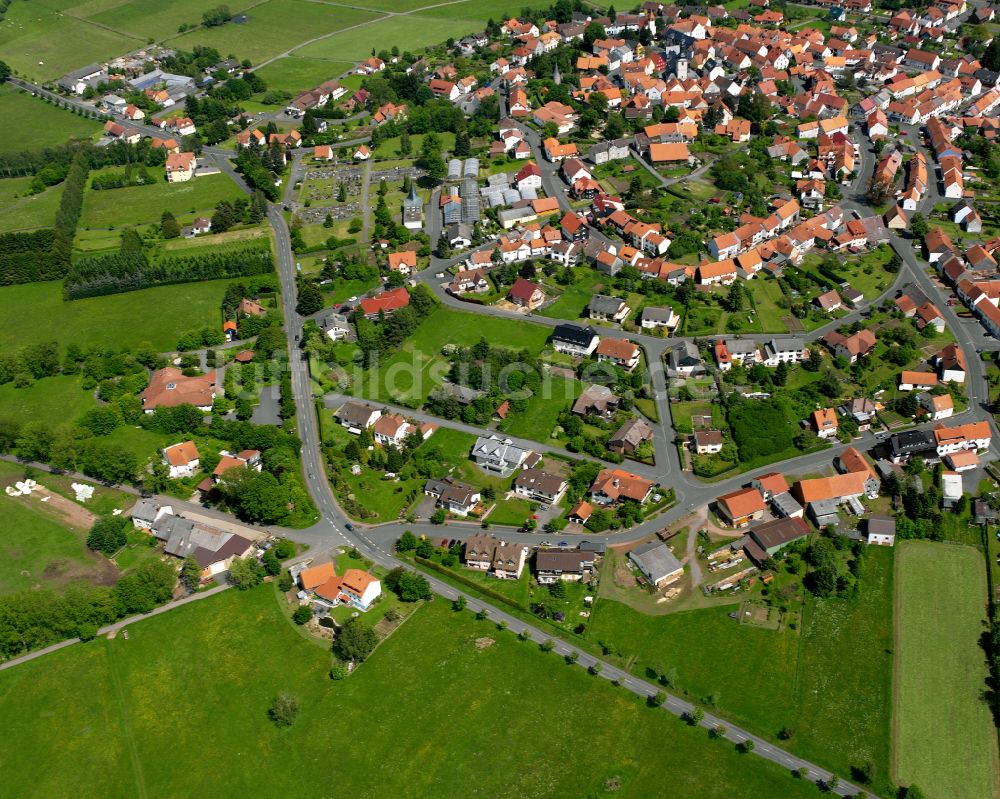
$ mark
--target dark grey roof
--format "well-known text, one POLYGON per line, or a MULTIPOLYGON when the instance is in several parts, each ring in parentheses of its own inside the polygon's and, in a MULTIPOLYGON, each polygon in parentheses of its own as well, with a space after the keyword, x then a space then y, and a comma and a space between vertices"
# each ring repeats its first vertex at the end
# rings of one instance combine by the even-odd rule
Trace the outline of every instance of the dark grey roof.
POLYGON ((553 329, 552 338, 555 341, 561 341, 585 347, 590 345, 594 337, 599 336, 593 327, 587 326, 586 327, 569 324, 559 324, 553 329))
POLYGON ((604 314, 617 314, 624 301, 619 298, 599 294, 593 296, 588 305, 589 310, 604 314))

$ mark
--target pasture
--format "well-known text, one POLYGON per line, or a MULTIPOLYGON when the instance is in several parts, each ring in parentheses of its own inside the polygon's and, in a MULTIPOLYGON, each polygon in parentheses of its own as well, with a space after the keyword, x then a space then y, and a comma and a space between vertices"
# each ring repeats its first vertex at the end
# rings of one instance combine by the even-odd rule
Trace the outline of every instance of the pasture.
POLYGON ((145 39, 115 31, 63 13, 63 6, 56 0, 42 0, 42 2, 13 2, 0 25, 0 52, 11 67, 36 81, 54 80, 71 71, 87 64, 104 60, 140 47, 145 43, 145 39))
POLYGON ((266 82, 268 89, 286 91, 294 95, 312 88, 353 68, 353 62, 341 62, 293 56, 288 56, 274 61, 256 70, 256 74, 266 82))
MULTIPOLYGON (((13 350, 31 342, 55 340, 64 345, 74 342, 84 347, 97 346, 125 347, 147 342, 160 352, 174 349, 180 335, 190 330, 220 323, 220 304, 228 279, 156 287, 135 292, 69 301, 63 301, 61 282, 56 281, 0 287, 0 317, 6 321, 0 331, 0 346, 13 350)), ((16 391, 8 386, 2 386, 0 392, 16 391)))
POLYGON ((388 49, 395 44, 403 50, 414 52, 422 48, 444 42, 449 37, 459 38, 480 29, 482 25, 466 19, 424 17, 412 14, 384 18, 372 24, 341 32, 315 42, 297 47, 292 54, 298 56, 342 61, 346 59, 356 61, 369 57, 372 50, 388 49))
POLYGON ((62 185, 51 187, 38 194, 32 195, 27 193, 31 177, 0 179, 0 233, 32 230, 52 226, 62 193, 62 185))
MULTIPOLYGON (((94 190, 90 188, 85 192, 80 224, 80 229, 105 230, 159 223, 164 210, 172 212, 180 224, 187 224, 197 215, 210 216, 219 200, 232 200, 244 195, 242 190, 224 173, 196 177, 184 183, 168 183, 162 174, 157 174, 157 183, 106 190, 94 190)), ((121 171, 115 169, 105 171, 121 171)))
MULTIPOLYGON (((231 53, 242 59, 247 58, 256 64, 283 54, 316 37, 345 29, 380 18, 378 12, 365 11, 353 8, 303 0, 267 0, 246 10, 248 21, 242 24, 228 24, 211 28, 200 28, 169 39, 168 45, 189 50, 198 45, 214 47, 223 55, 231 53)), ((344 61, 352 55, 332 53, 330 59, 344 61)), ((313 87, 304 85, 301 90, 313 87)))
POLYGON ((985 570, 981 552, 969 547, 920 541, 904 541, 898 546, 895 581, 896 626, 894 708, 894 776, 900 785, 918 784, 929 799, 971 799, 998 795, 997 740, 989 708, 983 697, 988 674, 979 638, 983 632, 986 607, 985 570))
MULTIPOLYGON (((91 138, 101 130, 101 123, 77 115, 66 109, 61 109, 11 85, 0 86, 0 116, 4 121, 4 134, 0 139, 0 154, 15 153, 24 150, 60 145, 72 138, 91 138)), ((0 23, 0 42, 4 28, 4 23, 0 23)), ((4 51, 0 43, 0 52, 4 51)))
POLYGON ((331 795, 467 797, 472 784, 484 796, 582 796, 604 794, 609 784, 622 797, 649 796, 653 786, 670 785, 671 797, 709 799, 781 795, 790 799, 815 796, 815 787, 760 759, 739 755, 730 743, 716 741, 608 683, 466 613, 456 614, 441 600, 420 609, 346 681, 329 681, 330 654, 302 637, 287 621, 271 588, 265 586, 247 593, 231 591, 129 626, 129 636, 78 645, 0 673, 0 714, 7 722, 0 752, 7 779, 39 796, 67 796, 84 784, 95 796, 186 795, 195 787, 216 797, 286 794, 307 797, 331 795), (301 708, 294 726, 278 729, 266 718, 270 702, 282 690, 296 695, 301 708), (344 729, 370 729, 363 746, 345 744, 344 729), (165 729, 172 730, 171 746, 162 746, 165 729), (552 762, 573 762, 573 768, 551 768, 552 762), (489 752, 489 769, 474 754, 489 752))

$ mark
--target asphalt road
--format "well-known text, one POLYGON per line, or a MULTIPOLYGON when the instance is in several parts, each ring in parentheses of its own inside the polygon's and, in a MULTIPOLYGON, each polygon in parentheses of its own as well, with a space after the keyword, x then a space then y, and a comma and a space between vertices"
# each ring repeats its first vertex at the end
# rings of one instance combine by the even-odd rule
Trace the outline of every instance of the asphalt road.
MULTIPOLYGON (((304 481, 322 517, 307 530, 271 529, 311 546, 314 557, 338 545, 354 546, 378 564, 391 568, 403 564, 393 556, 392 542, 406 529, 439 537, 462 537, 479 528, 457 524, 443 526, 390 524, 374 526, 356 525, 340 510, 326 478, 308 363, 298 348, 303 322, 296 312, 296 270, 287 227, 279 206, 271 205, 267 216, 275 237, 289 360, 296 405, 304 481)), ((790 476, 825 468, 846 445, 838 445, 706 486, 681 469, 674 446, 662 359, 665 352, 677 342, 603 327, 602 335, 631 339, 645 347, 661 416, 655 434, 667 445, 649 476, 675 489, 678 504, 657 518, 616 534, 586 537, 618 544, 646 537, 723 493, 745 484, 755 476, 779 468, 790 476)), ((911 279, 934 299, 967 357, 969 397, 978 400, 985 396, 985 373, 976 349, 987 343, 980 326, 959 319, 914 254, 911 242, 895 235, 890 242, 905 263, 892 287, 875 302, 894 295, 900 286, 911 279)), ((807 768, 811 780, 828 780, 831 773, 707 712, 702 723, 704 727, 726 726, 726 738, 732 742, 755 741, 754 753, 789 769, 807 768)), ((494 316, 515 317, 524 323, 552 326, 560 322, 542 317, 513 315, 495 308, 468 305, 445 293, 433 275, 466 258, 467 254, 445 261, 432 256, 430 267, 417 275, 447 305, 494 316)), ((654 695, 659 688, 560 640, 554 646, 560 656, 575 652, 582 667, 599 666, 602 678, 616 681, 643 698, 654 695)), ((471 610, 484 609, 491 620, 504 623, 541 644, 549 635, 468 594, 461 592, 429 575, 432 591, 448 600, 464 595, 471 610)), ((868 216, 872 211, 864 204, 863 189, 874 165, 874 155, 864 143, 858 177, 848 189, 842 207, 868 216)), ((539 136, 532 130, 524 131, 542 171, 545 192, 558 198, 562 209, 570 208, 555 166, 541 157, 539 136)), ((249 194, 249 188, 227 160, 228 152, 212 150, 221 168, 249 194)), ((691 705, 678 697, 669 696, 663 706, 679 716, 693 710, 691 705)), ((861 310, 805 336, 812 342, 831 329, 860 318, 861 310)), ((984 403, 972 401, 966 420, 993 420, 984 403)), ((433 196, 427 217, 432 242, 441 227, 433 196)), ((546 536, 509 532, 503 537, 533 545, 546 536)), ((839 795, 865 795, 859 787, 843 782, 832 792, 839 795)), ((139 127, 147 135, 158 135, 159 129, 139 127)), ((924 200, 930 208, 938 197, 932 194, 924 200)), ((764 341, 775 336, 755 335, 746 337, 764 341)), ((26 657, 40 657, 50 648, 26 657)), ((39 90, 28 83, 25 88, 39 90)))

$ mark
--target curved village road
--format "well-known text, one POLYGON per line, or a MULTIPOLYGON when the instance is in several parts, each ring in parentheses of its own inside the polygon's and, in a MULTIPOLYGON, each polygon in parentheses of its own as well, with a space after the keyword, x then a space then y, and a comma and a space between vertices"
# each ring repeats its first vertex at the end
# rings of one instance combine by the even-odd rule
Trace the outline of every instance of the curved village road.
MULTIPOLYGON (((307 530, 268 529, 312 546, 311 557, 321 550, 343 545, 353 546, 375 562, 389 568, 406 565, 392 554, 394 542, 405 529, 433 536, 461 537, 479 528, 468 524, 433 525, 392 523, 379 525, 354 525, 340 508, 326 480, 313 387, 306 358, 299 347, 303 321, 296 312, 296 270, 288 228, 279 206, 271 204, 267 219, 274 233, 287 341, 287 351, 295 400, 304 480, 322 518, 307 530)), ((663 362, 664 353, 677 342, 603 327, 602 335, 631 339, 644 346, 652 373, 661 420, 657 425, 661 439, 668 444, 656 467, 634 467, 676 491, 677 504, 656 518, 619 533, 589 537, 609 543, 624 543, 642 538, 691 513, 696 507, 777 467, 772 465, 708 485, 681 470, 673 439, 663 362)), ((977 351, 987 343, 978 325, 961 321, 950 306, 943 302, 938 305, 965 353, 969 368, 970 420, 994 422, 985 403, 977 400, 986 398, 985 373, 977 351)), ((701 723, 705 728, 726 727, 725 738, 735 743, 753 741, 755 754, 791 770, 806 769, 811 780, 826 782, 833 774, 708 712, 701 723)), ((546 632, 427 574, 433 592, 449 601, 464 596, 471 611, 483 610, 492 621, 504 624, 540 644, 550 639, 546 632)), ((601 678, 616 681, 642 698, 654 696, 660 688, 626 672, 561 639, 553 644, 555 652, 563 656, 574 654, 583 668, 598 667, 601 678)), ((417 274, 445 304, 465 310, 552 327, 561 320, 513 314, 494 308, 471 306, 447 294, 434 276, 467 257, 444 260, 432 256, 430 268, 417 274)), ((876 302, 893 295, 906 280, 913 280, 932 297, 940 291, 915 257, 911 243, 894 234, 890 243, 905 262, 895 282, 876 302)), ((781 468, 788 473, 806 473, 828 464, 847 445, 839 445, 781 462, 781 468)), ((862 215, 871 215, 858 192, 875 161, 863 145, 861 174, 841 206, 862 215)), ((541 167, 547 192, 569 206, 553 169, 539 154, 539 137, 530 130, 527 137, 541 167)), ((234 170, 225 151, 210 149, 220 168, 249 194, 249 187, 234 170)), ((829 330, 862 317, 868 305, 803 337, 814 341, 829 330)), ((669 694, 663 706, 677 716, 693 711, 691 703, 669 694)), ((0 665, 0 670, 75 643, 67 641, 0 665)), ((224 586, 160 607, 150 616, 225 590, 224 586)), ((857 786, 841 781, 832 793, 843 796, 870 795, 857 786)), ((506 539, 532 544, 541 543, 542 534, 504 533, 506 539)), ((441 227, 433 197, 427 217, 432 240, 441 227)), ((116 630, 145 617, 137 617, 105 627, 102 632, 116 630)), ((14 79, 15 83, 33 91, 40 88, 14 79)), ((771 339, 773 335, 752 335, 755 340, 771 339)), ((159 129, 139 128, 155 136, 159 129)), ((450 425, 446 420, 434 419, 438 424, 450 425)))

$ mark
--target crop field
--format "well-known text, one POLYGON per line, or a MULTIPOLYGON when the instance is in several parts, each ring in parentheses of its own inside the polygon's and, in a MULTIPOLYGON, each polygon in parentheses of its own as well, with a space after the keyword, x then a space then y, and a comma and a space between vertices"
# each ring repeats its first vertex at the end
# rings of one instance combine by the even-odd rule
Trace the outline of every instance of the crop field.
POLYGON ((354 63, 345 61, 340 62, 321 59, 288 56, 271 62, 255 72, 265 81, 269 90, 282 90, 295 94, 312 88, 353 68, 354 63))
POLYGON ((0 233, 31 230, 52 226, 62 193, 62 186, 56 186, 34 195, 26 194, 32 178, 11 178, 0 180, 0 233))
MULTIPOLYGON (((248 58, 255 64, 280 55, 314 38, 355 26, 379 18, 378 12, 371 12, 343 6, 297 0, 268 0, 247 10, 248 21, 243 24, 228 24, 211 28, 200 28, 170 39, 168 44, 189 50, 197 45, 214 47, 223 55, 231 53, 240 58, 248 58)), ((354 56, 348 53, 338 54, 334 49, 329 56, 332 60, 343 61, 354 56)), ((302 86, 303 90, 313 86, 302 86)))
POLYGON ((97 796, 186 796, 194 786, 211 796, 284 795, 315 797, 332 795, 468 797, 470 784, 483 796, 583 796, 605 794, 610 784, 621 797, 648 797, 653 786, 668 785, 675 799, 738 799, 779 794, 790 799, 815 796, 816 788, 757 758, 739 755, 730 743, 710 740, 704 730, 691 728, 623 691, 467 613, 457 614, 440 600, 420 609, 345 682, 329 681, 330 655, 292 629, 269 586, 246 593, 230 591, 130 626, 129 636, 78 645, 0 673, 0 715, 6 720, 0 755, 8 784, 30 787, 31 796, 63 796, 76 793, 82 784, 97 796), (301 710, 293 727, 278 729, 267 718, 268 705, 281 690, 297 696, 301 710), (344 729, 371 729, 364 743, 345 752, 344 729), (552 763, 573 761, 573 768, 551 768, 552 763), (171 746, 163 746, 163 730, 171 730, 171 746), (489 752, 489 768, 483 768, 479 754, 489 752))
POLYGON ((145 39, 114 31, 62 13, 62 5, 54 0, 38 2, 13 2, 0 25, 0 52, 7 63, 14 69, 38 81, 53 80, 73 70, 90 63, 104 60, 140 47, 145 43, 145 39))
POLYGON ((0 329, 0 345, 8 350, 39 341, 56 340, 64 346, 72 341, 83 346, 133 346, 146 341, 159 351, 173 350, 181 333, 210 324, 219 324, 220 304, 228 279, 158 287, 129 293, 69 301, 62 300, 62 283, 56 281, 0 287, 0 317, 6 321, 0 329))
POLYGON ((199 214, 210 216, 216 204, 223 199, 232 200, 243 195, 242 191, 226 174, 220 173, 196 177, 184 183, 167 183, 161 174, 155 184, 96 191, 90 188, 85 192, 80 227, 86 229, 118 229, 130 226, 159 224, 163 211, 171 211, 183 226, 199 214))
POLYGON ((986 598, 985 571, 981 553, 973 548, 907 540, 898 546, 895 582, 896 626, 894 708, 894 771, 898 784, 918 784, 930 799, 975 799, 998 795, 997 738, 988 706, 982 696, 986 687, 987 670, 979 640, 984 628, 986 598))

